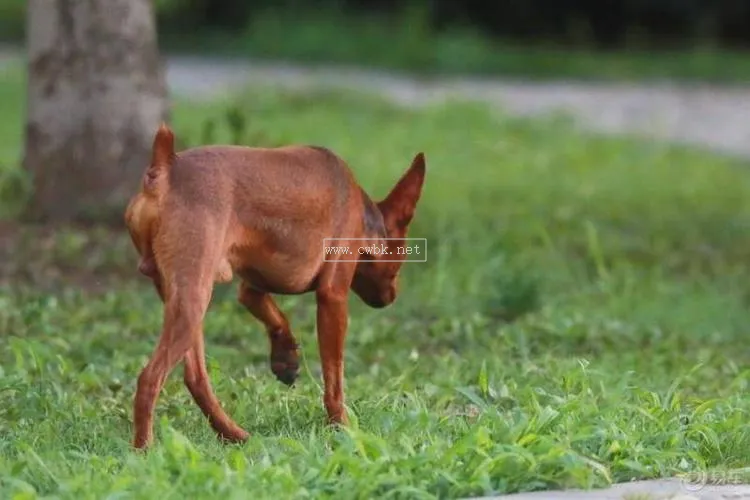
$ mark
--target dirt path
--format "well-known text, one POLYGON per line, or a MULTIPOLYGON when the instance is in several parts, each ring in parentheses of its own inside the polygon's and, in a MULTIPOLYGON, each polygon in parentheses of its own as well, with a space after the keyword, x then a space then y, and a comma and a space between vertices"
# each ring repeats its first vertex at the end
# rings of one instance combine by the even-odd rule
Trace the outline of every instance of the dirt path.
MULTIPOLYGON (((325 66, 311 67, 273 63, 186 57, 167 57, 167 78, 172 92, 200 98, 211 98, 251 83, 271 84, 294 88, 328 87, 351 88, 377 92, 403 105, 418 105, 448 98, 471 99, 501 107, 517 115, 535 115, 561 111, 570 113, 582 127, 595 132, 609 134, 629 133, 668 141, 686 143, 750 158, 750 82, 745 87, 727 87, 704 85, 687 86, 674 83, 652 84, 629 84, 562 82, 525 82, 496 79, 460 78, 420 79, 378 71, 325 66)), ((0 65, 20 58, 20 51, 11 47, 0 47, 0 65)))
POLYGON ((631 133, 674 142, 690 143, 728 153, 750 158, 750 81, 746 87, 690 86, 673 83, 635 85, 573 82, 543 82, 532 83, 494 79, 460 78, 422 79, 369 70, 322 67, 311 68, 275 63, 221 61, 181 57, 168 59, 168 81, 175 92, 208 97, 220 94, 247 83, 272 84, 294 88, 327 87, 349 88, 374 91, 405 105, 417 105, 447 98, 471 99, 502 107, 517 115, 535 115, 558 111, 568 112, 577 119, 581 126, 599 133, 631 133))

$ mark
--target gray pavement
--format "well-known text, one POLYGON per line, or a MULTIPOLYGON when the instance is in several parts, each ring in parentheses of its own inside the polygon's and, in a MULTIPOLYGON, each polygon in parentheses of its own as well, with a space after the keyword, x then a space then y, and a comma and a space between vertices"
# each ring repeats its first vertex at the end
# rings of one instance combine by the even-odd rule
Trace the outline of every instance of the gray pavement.
POLYGON ((606 489, 587 490, 544 491, 540 492, 521 493, 488 497, 477 497, 471 500, 487 500, 491 499, 514 500, 667 500, 741 500, 750 499, 750 485, 738 484, 717 484, 713 485, 696 483, 690 484, 677 479, 638 481, 616 484, 606 489))

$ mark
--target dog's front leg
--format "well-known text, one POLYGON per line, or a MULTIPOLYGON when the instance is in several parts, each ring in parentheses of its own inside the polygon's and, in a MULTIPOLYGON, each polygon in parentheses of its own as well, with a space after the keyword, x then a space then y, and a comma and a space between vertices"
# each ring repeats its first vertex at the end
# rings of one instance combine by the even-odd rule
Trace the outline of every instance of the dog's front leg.
POLYGON ((343 359, 345 338, 347 331, 348 309, 347 290, 326 288, 318 290, 316 294, 317 306, 317 334, 324 381, 324 392, 323 401, 327 411, 329 422, 336 424, 347 424, 348 420, 344 406, 344 366, 343 359))
POLYGON ((297 341, 291 331, 287 318, 280 310, 269 294, 253 290, 249 284, 243 281, 240 286, 238 297, 240 303, 257 319, 265 325, 271 346, 270 359, 271 370, 276 375, 277 379, 287 385, 293 385, 298 375, 299 369, 297 341))

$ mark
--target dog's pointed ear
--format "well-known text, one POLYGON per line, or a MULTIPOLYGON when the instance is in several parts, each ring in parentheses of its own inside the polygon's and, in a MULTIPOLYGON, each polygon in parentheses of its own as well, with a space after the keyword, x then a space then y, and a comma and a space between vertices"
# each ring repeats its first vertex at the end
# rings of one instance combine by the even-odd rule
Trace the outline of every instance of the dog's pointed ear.
POLYGON ((378 205, 385 220, 393 224, 402 229, 407 227, 413 218, 417 203, 420 198, 426 170, 426 163, 424 154, 420 152, 414 158, 410 167, 403 175, 384 200, 378 203, 378 205))
POLYGON ((165 166, 170 165, 175 156, 174 145, 174 135, 165 122, 162 122, 158 130, 155 135, 152 148, 152 166, 165 166))

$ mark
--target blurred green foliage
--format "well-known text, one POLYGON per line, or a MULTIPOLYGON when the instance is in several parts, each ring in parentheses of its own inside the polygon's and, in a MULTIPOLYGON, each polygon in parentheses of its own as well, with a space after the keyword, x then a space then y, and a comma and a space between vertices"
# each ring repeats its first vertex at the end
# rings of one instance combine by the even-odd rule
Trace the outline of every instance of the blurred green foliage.
MULTIPOLYGON (((557 1, 547 9, 520 9, 520 3, 508 4, 498 18, 510 31, 485 29, 462 14, 439 15, 424 2, 359 6, 351 2, 251 2, 188 0, 156 0, 161 47, 166 51, 316 63, 320 62, 376 66, 419 73, 470 73, 539 78, 654 79, 668 78, 739 82, 750 81, 750 54, 738 48, 723 48, 710 36, 689 36, 679 44, 674 40, 650 44, 638 25, 634 26, 615 50, 599 50, 590 20, 576 18, 565 22, 564 34, 544 35, 545 23, 535 29, 532 16, 551 17, 556 23, 573 11, 557 1), (529 33, 516 35, 512 30, 520 27, 529 33), (513 20, 520 15, 523 21, 513 20)), ((24 0, 0 0, 0 41, 22 41, 24 25, 24 0)), ((678 7, 678 12, 702 12, 693 2, 680 7, 670 0, 669 12, 678 7)), ((637 9, 650 9, 651 3, 637 0, 637 9)), ((703 16, 700 23, 711 25, 710 18, 703 16)), ((740 10, 734 19, 743 19, 740 10)), ((480 15, 479 20, 490 19, 485 15, 480 15)))

